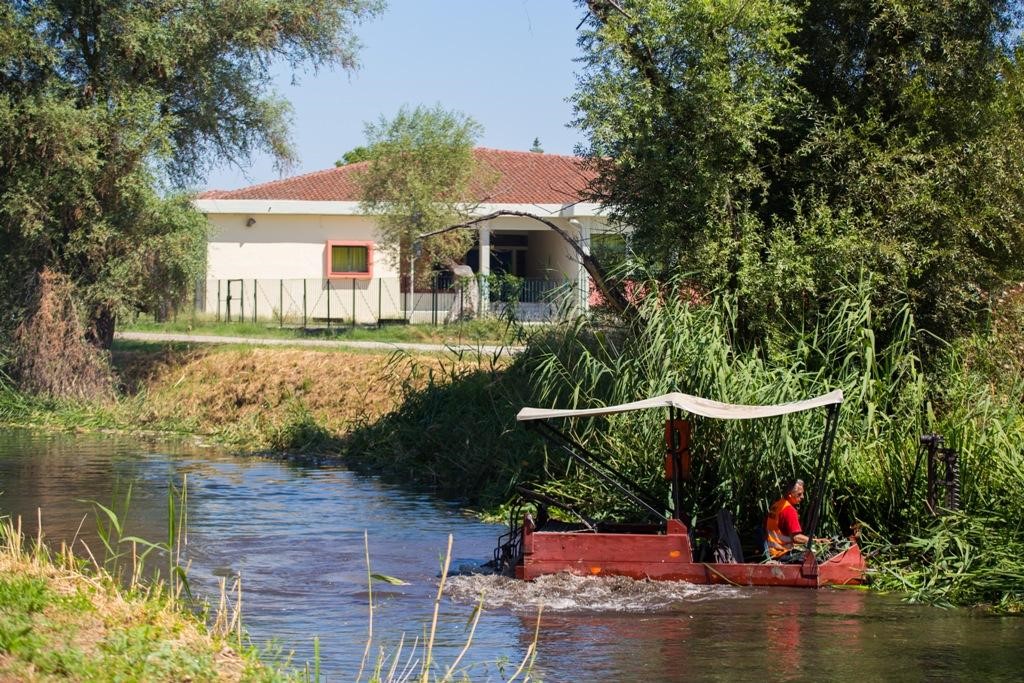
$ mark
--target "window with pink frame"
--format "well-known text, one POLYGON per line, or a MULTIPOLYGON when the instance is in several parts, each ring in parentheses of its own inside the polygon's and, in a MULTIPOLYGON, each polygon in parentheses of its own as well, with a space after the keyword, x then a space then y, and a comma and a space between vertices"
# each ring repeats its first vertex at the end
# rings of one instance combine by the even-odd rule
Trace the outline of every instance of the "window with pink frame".
POLYGON ((372 278, 374 242, 328 241, 326 246, 325 263, 325 274, 327 278, 366 279, 372 278))

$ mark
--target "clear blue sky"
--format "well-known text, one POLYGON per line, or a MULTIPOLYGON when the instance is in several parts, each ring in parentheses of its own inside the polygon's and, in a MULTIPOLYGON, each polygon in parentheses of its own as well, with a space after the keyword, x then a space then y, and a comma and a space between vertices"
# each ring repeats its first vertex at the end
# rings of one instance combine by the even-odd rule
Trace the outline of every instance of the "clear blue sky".
MULTIPOLYGON (((573 116, 567 100, 575 85, 576 26, 585 13, 571 0, 388 0, 388 7, 377 18, 356 29, 364 48, 360 52, 361 69, 354 73, 337 71, 293 75, 283 66, 277 73, 277 89, 294 107, 292 135, 300 160, 287 176, 328 168, 346 151, 363 143, 365 122, 393 116, 403 104, 441 105, 470 115, 485 127, 480 146, 526 151, 537 136, 546 152, 570 154, 582 136, 566 126, 573 116)), ((209 174, 205 188, 231 189, 279 178, 270 157, 259 157, 246 169, 221 165, 209 174)))

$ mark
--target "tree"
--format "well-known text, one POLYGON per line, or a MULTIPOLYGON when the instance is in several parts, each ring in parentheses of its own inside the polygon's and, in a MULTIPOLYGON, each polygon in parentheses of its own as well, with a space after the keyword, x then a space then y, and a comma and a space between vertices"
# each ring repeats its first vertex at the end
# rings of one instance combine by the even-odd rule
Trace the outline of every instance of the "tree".
POLYGON ((338 167, 361 162, 366 161, 370 159, 370 154, 369 149, 365 146, 360 145, 344 153, 341 159, 335 162, 335 166, 338 167))
POLYGON ((590 1, 590 29, 580 36, 585 68, 573 100, 577 115, 575 124, 589 134, 588 154, 600 173, 592 192, 612 209, 615 218, 634 229, 634 246, 649 255, 659 254, 662 267, 677 265, 685 256, 706 249, 721 251, 718 243, 742 232, 755 194, 765 185, 758 150, 767 143, 784 112, 794 106, 792 80, 799 58, 786 39, 796 30, 797 14, 790 5, 770 0, 693 2, 638 0, 626 3, 590 1), (716 234, 724 226, 725 236, 716 234))
POLYGON ((409 257, 416 245, 423 263, 452 267, 461 263, 474 242, 475 232, 467 230, 439 231, 470 216, 494 182, 493 171, 479 165, 473 156, 474 143, 482 132, 481 126, 469 116, 437 106, 402 107, 393 119, 382 118, 366 126, 368 163, 358 176, 364 211, 378 216, 381 241, 396 253, 409 257), (438 233, 421 240, 422 235, 438 233))
POLYGON ((227 0, 210 2, 114 0, 21 0, 0 6, 0 262, 5 333, 29 316, 30 289, 44 270, 66 277, 90 336, 102 347, 109 347, 117 316, 178 301, 200 272, 205 246, 205 221, 177 191, 198 179, 216 161, 244 162, 256 151, 270 152, 285 164, 294 157, 287 135, 288 104, 274 95, 270 65, 277 58, 296 68, 354 67, 356 46, 351 26, 378 10, 378 0, 227 0))
POLYGON ((1002 0, 952 0, 907 8, 903 1, 769 2, 636 0, 619 2, 591 0, 589 25, 580 38, 586 68, 574 99, 578 125, 590 135, 588 154, 600 172, 592 196, 608 205, 614 218, 635 228, 633 249, 664 271, 693 272, 706 289, 727 288, 739 295, 741 328, 752 341, 782 331, 820 310, 840 284, 865 276, 883 316, 909 300, 925 329, 946 336, 970 326, 984 309, 986 295, 1021 273, 1024 215, 1022 183, 1024 100, 1020 95, 1019 3, 1002 0))
POLYGON ((535 137, 533 141, 532 145, 529 151, 535 153, 543 153, 544 151, 542 147, 540 142, 539 137, 535 137))
POLYGON ((430 266, 437 264, 455 270, 476 240, 476 225, 503 216, 526 217, 542 223, 565 240, 611 305, 625 315, 628 304, 596 260, 568 233, 552 221, 526 212, 503 210, 476 216, 476 210, 498 180, 496 172, 476 163, 472 147, 483 129, 471 118, 461 113, 446 111, 439 104, 433 108, 402 108, 394 119, 381 118, 377 123, 366 126, 370 160, 358 177, 365 211, 378 216, 382 242, 409 259, 418 251, 418 261, 424 265, 417 272, 422 281, 430 275, 430 266))
POLYGON ((970 330, 987 316, 989 298, 1022 275, 1024 247, 1024 187, 1020 181, 1024 163, 1024 100, 1021 96, 1020 2, 1003 0, 947 0, 907 10, 904 3, 890 0, 880 3, 810 2, 795 42, 805 59, 798 81, 810 106, 787 126, 788 135, 779 139, 787 158, 772 174, 777 204, 770 209, 781 229, 770 236, 781 252, 792 248, 809 270, 812 293, 822 292, 837 272, 849 277, 865 266, 876 280, 876 303, 893 306, 892 291, 909 300, 921 326, 947 339, 970 330), (789 191, 799 202, 781 203, 781 191, 789 191))

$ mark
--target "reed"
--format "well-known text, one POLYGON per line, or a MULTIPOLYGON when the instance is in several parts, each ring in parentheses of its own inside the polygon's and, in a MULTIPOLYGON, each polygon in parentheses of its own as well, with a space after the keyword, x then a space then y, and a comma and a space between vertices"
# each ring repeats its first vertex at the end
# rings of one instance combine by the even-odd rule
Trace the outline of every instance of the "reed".
MULTIPOLYGON (((431 622, 423 640, 415 639, 408 652, 404 648, 405 638, 403 633, 397 646, 389 654, 382 648, 379 653, 376 663, 368 678, 368 683, 404 683, 412 680, 418 683, 446 683, 457 680, 470 681, 474 665, 460 666, 471 645, 482 613, 483 595, 467 621, 467 634, 465 643, 457 655, 447 667, 440 667, 434 656, 434 647, 439 611, 450 566, 453 538, 449 533, 445 555, 441 559, 439 584, 435 598, 431 622)), ((354 681, 360 682, 374 641, 373 619, 374 611, 372 587, 375 581, 402 584, 402 580, 372 572, 368 544, 368 536, 364 533, 365 553, 369 599, 368 635, 364 654, 354 681)), ((520 680, 526 683, 530 678, 535 660, 540 624, 541 613, 539 610, 533 639, 516 669, 505 681, 509 683, 520 680)))
POLYGON ((943 515, 901 544, 891 544, 867 532, 865 546, 877 553, 875 584, 878 589, 902 592, 909 600, 947 606, 987 604, 1002 612, 1024 612, 1024 534, 1019 522, 1008 523, 1007 519, 981 514, 970 515, 959 512, 943 515))
MULTIPOLYGON (((742 405, 794 401, 841 388, 845 394, 824 518, 833 529, 860 521, 873 528, 882 571, 893 577, 902 572, 892 558, 907 557, 914 572, 903 574, 916 598, 961 604, 975 600, 1007 605, 1021 601, 1012 579, 1024 570, 1024 555, 1008 551, 1022 541, 1020 527, 1014 524, 1024 488, 1024 416, 1020 398, 1024 393, 1021 373, 1003 374, 997 384, 980 371, 964 347, 922 337, 907 306, 892 320, 874 320, 867 285, 850 286, 832 298, 836 303, 811 325, 793 328, 784 344, 740 347, 735 300, 723 295, 694 306, 685 281, 647 284, 648 295, 637 300, 639 323, 630 329, 596 329, 583 319, 536 342, 518 361, 527 365, 534 388, 533 405, 585 408, 625 402, 675 390, 742 405), (973 525, 956 524, 961 515, 936 518, 925 506, 923 469, 913 478, 919 455, 919 435, 940 432, 960 456, 962 510, 979 516, 973 525), (961 547, 975 561, 958 563, 946 579, 942 571, 929 574, 924 567, 953 566, 931 560, 961 547), (955 587, 965 575, 983 588, 972 592, 955 587), (923 539, 957 538, 952 545, 922 546, 923 539)), ((694 420, 693 447, 694 477, 685 494, 685 511, 698 519, 723 506, 732 510, 742 531, 758 527, 781 482, 794 475, 806 477, 811 473, 825 420, 822 414, 800 414, 772 420, 740 421, 694 420)), ((570 422, 568 431, 635 480, 665 495, 668 485, 660 478, 663 415, 629 415, 570 422)), ((589 502, 593 514, 629 514, 588 474, 550 453, 539 485, 564 496, 589 502)))

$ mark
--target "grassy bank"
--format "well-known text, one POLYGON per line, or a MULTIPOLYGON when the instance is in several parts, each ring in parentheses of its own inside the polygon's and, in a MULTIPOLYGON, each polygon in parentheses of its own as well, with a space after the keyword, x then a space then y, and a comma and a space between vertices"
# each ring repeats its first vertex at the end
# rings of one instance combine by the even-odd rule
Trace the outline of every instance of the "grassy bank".
POLYGON ((17 393, 9 383, 0 383, 0 421, 8 424, 63 429, 111 430, 191 435, 243 451, 325 452, 338 449, 340 439, 355 428, 371 423, 398 406, 406 393, 420 388, 445 372, 444 368, 491 366, 489 356, 347 351, 117 342, 111 358, 122 387, 117 397, 106 401, 80 403, 33 398, 17 393), (404 371, 413 362, 420 371, 410 376, 404 371))
MULTIPOLYGON (((241 646, 235 633, 212 629, 159 586, 124 585, 102 570, 68 554, 52 554, 43 544, 27 544, 9 520, 0 522, 0 679, 16 681, 78 680, 169 681, 270 681, 303 680, 300 676, 276 670, 261 663, 256 649, 241 646)), ((214 619, 211 623, 225 625, 225 620, 214 619)))
MULTIPOLYGON (((321 681, 319 641, 314 637, 314 660, 299 667, 276 651, 265 653, 250 645, 242 626, 240 585, 229 591, 222 582, 220 599, 214 609, 187 597, 186 569, 175 565, 171 584, 146 579, 145 552, 132 550, 130 567, 117 564, 130 558, 109 545, 101 565, 89 552, 88 560, 64 550, 55 554, 40 537, 26 540, 17 524, 0 517, 0 681, 232 681, 309 683, 321 681)), ((468 634, 461 652, 448 664, 433 656, 439 609, 451 560, 452 540, 449 536, 430 626, 424 625, 424 637, 406 645, 404 635, 394 649, 374 648, 374 581, 393 582, 397 579, 371 573, 368 545, 366 551, 369 612, 365 652, 352 680, 374 683, 468 681, 475 664, 464 661, 483 611, 479 603, 467 623, 468 634)), ((517 668, 504 681, 530 680, 537 645, 536 632, 517 668)), ((170 554, 175 557, 184 545, 180 536, 170 554)), ((150 544, 127 536, 143 549, 150 544)))
POLYGON ((385 352, 117 341, 111 358, 121 386, 118 396, 108 401, 86 402, 55 401, 27 396, 0 381, 0 424, 68 430, 107 430, 189 436, 244 452, 263 452, 342 457, 350 464, 375 471, 386 478, 423 487, 487 510, 503 504, 538 452, 536 440, 514 425, 514 413, 530 397, 529 378, 510 358, 475 354, 385 352))

